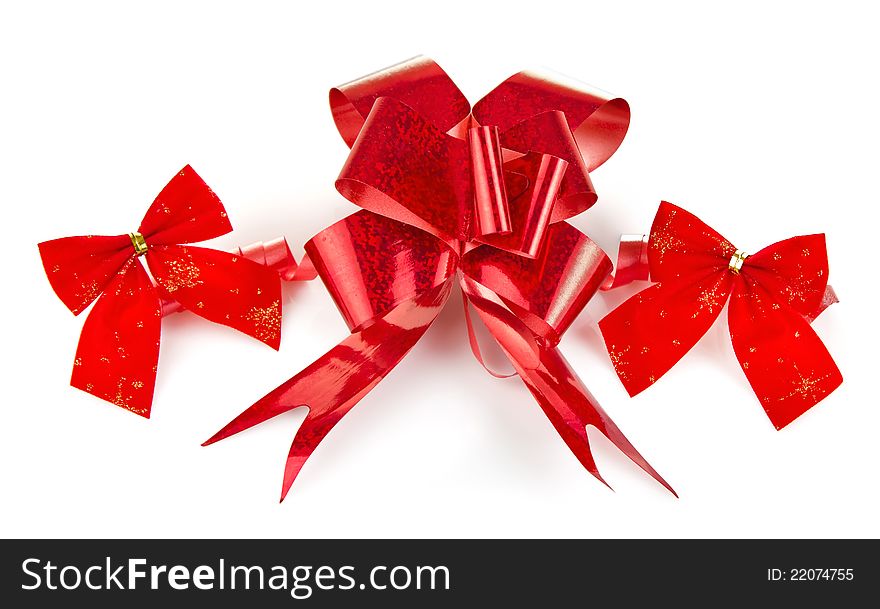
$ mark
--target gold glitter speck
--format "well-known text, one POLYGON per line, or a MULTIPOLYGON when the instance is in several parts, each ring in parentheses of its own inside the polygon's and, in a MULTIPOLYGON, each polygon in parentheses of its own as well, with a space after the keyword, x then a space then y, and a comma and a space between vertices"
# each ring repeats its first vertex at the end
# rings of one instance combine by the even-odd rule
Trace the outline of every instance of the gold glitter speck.
POLYGON ((623 349, 618 350, 615 345, 611 345, 609 352, 609 356, 619 376, 625 380, 629 380, 629 375, 627 371, 622 368, 630 363, 623 357, 630 349, 629 345, 623 349))
POLYGON ((96 279, 91 281, 81 283, 81 291, 76 295, 81 298, 83 302, 89 302, 97 297, 100 293, 100 288, 96 279))
POLYGON ((255 328, 255 334, 258 339, 265 342, 277 340, 281 321, 280 302, 277 300, 267 307, 252 307, 245 316, 245 319, 254 322, 255 328))
POLYGON ((794 381, 794 389, 788 394, 780 397, 782 400, 796 396, 814 401, 818 396, 817 385, 832 375, 828 374, 821 377, 804 376, 795 365, 795 371, 799 377, 798 381, 794 381))
POLYGON ((698 308, 690 318, 696 319, 704 309, 711 315, 715 313, 716 307, 721 308, 726 297, 721 288, 721 284, 717 283, 700 294, 697 298, 698 308))
POLYGON ((176 260, 169 260, 165 263, 168 268, 167 276, 160 281, 161 286, 171 294, 181 288, 192 288, 203 283, 199 278, 200 271, 197 265, 190 259, 180 259, 176 260))

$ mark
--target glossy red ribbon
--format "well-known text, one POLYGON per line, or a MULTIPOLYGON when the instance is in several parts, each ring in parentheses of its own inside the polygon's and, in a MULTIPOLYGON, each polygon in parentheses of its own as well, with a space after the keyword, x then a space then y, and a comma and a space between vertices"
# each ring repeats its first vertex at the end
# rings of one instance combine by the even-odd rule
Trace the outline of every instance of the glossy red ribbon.
MULTIPOLYGON (((612 155, 625 135, 630 115, 626 102, 584 87, 524 72, 507 79, 471 109, 465 97, 435 62, 419 57, 331 90, 330 102, 337 129, 352 149, 335 185, 342 195, 363 209, 317 234, 304 248, 351 330, 351 335, 308 367, 257 402, 205 443, 213 443, 301 405, 310 409, 294 439, 285 468, 282 500, 310 454, 338 421, 394 367, 418 341, 440 312, 455 282, 460 284, 467 306, 473 307, 567 445, 590 473, 602 480, 590 450, 586 427, 592 424, 664 487, 673 490, 642 457, 607 416, 556 348, 561 336, 610 273, 612 265, 603 250, 564 220, 589 208, 597 199, 588 173, 612 155)), ((475 355, 482 361, 468 314, 469 331, 475 355)))
POLYGON ((297 271, 291 257, 285 261, 286 242, 254 245, 248 255, 273 263, 267 266, 252 260, 242 252, 230 253, 182 244, 207 240, 233 230, 221 201, 189 165, 172 178, 150 206, 137 231, 145 246, 142 252, 156 285, 151 280, 138 258, 134 235, 68 237, 38 244, 46 275, 59 298, 76 316, 98 298, 86 320, 81 333, 70 384, 141 416, 149 418, 156 377, 160 338, 161 314, 185 308, 208 320, 237 329, 277 349, 280 341, 281 303, 279 271, 290 273, 297 271))
POLYGON ((841 373, 809 322, 837 299, 828 285, 828 263, 824 234, 794 237, 774 244, 744 258, 731 243, 692 214, 665 201, 660 206, 651 229, 647 255, 651 279, 657 283, 630 298, 599 322, 614 367, 630 395, 635 395, 654 383, 690 350, 715 321, 729 298, 728 323, 733 349, 746 376, 772 423, 780 430, 833 391, 842 381, 841 373))

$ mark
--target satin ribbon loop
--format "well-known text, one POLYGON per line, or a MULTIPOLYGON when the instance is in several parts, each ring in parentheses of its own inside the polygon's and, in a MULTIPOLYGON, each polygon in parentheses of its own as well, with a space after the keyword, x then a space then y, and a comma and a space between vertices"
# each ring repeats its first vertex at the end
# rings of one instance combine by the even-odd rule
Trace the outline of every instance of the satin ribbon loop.
POLYGON ((313 279, 316 275, 307 258, 303 258, 298 264, 291 251, 287 241, 283 236, 267 241, 258 241, 236 249, 239 254, 276 272, 283 281, 305 281, 313 279))
POLYGON ((658 210, 650 235, 648 256, 651 280, 658 282, 630 298, 600 321, 600 328, 615 370, 630 395, 634 396, 658 380, 680 360, 711 327, 729 300, 728 325, 733 348, 744 374, 774 426, 780 430, 832 392, 843 382, 839 369, 809 323, 837 298, 827 284, 828 264, 824 235, 804 235, 779 242, 750 255, 734 247, 729 241, 686 210, 663 201, 658 210))
POLYGON ((644 281, 649 280, 649 265, 648 254, 649 234, 622 234, 620 238, 617 260, 614 266, 614 273, 609 275, 601 287, 604 292, 639 280, 644 281))

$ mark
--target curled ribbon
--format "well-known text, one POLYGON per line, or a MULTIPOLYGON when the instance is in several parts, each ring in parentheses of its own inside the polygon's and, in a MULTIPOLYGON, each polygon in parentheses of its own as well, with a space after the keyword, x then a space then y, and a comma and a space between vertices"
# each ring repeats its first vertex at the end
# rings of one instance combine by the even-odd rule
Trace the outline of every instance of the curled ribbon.
MULTIPOLYGON (((305 245, 306 252, 351 330, 351 335, 305 369, 254 404, 205 443, 213 443, 301 405, 309 410, 293 441, 284 472, 282 500, 309 456, 334 425, 406 355, 437 317, 456 281, 461 287, 467 307, 473 307, 567 445, 588 471, 603 482, 590 450, 586 427, 592 424, 632 460, 674 494, 673 490, 633 447, 598 404, 556 348, 562 334, 610 274, 612 263, 596 244, 564 220, 589 208, 597 199, 588 173, 609 158, 621 143, 630 121, 626 101, 527 72, 509 78, 471 108, 462 93, 437 64, 426 58, 416 58, 331 90, 330 102, 336 126, 351 150, 335 186, 342 195, 362 209, 319 233, 305 245)), ((482 361, 468 314, 468 328, 475 356, 482 361)))
POLYGON ((163 314, 185 308, 208 320, 237 329, 277 349, 280 343, 281 299, 279 273, 294 274, 298 271, 284 240, 256 245, 232 254, 183 244, 202 241, 228 233, 232 229, 221 201, 189 165, 173 177, 150 206, 137 231, 126 235, 66 237, 38 244, 46 275, 59 298, 76 316, 98 298, 84 324, 77 349, 71 381, 71 385, 142 416, 149 417, 155 385, 160 341, 160 320, 163 314), (137 259, 143 255, 156 286, 137 259))
POLYGON ((665 201, 659 207, 650 234, 647 256, 651 281, 659 282, 632 296, 598 323, 616 372, 630 395, 635 395, 654 383, 688 352, 716 320, 729 298, 728 323, 733 348, 743 371, 774 426, 779 430, 823 399, 842 383, 841 373, 810 324, 826 307, 838 300, 828 284, 828 263, 824 234, 795 237, 773 244, 749 256, 692 214, 665 201))

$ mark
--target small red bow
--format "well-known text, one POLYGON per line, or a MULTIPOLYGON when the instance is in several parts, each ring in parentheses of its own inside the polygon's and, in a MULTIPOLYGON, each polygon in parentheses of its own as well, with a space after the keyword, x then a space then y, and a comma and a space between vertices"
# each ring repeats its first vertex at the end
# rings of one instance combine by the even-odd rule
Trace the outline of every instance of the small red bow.
POLYGON ((149 417, 156 376, 160 338, 161 300, 174 300, 187 309, 208 320, 235 328, 277 349, 280 342, 281 301, 279 276, 275 271, 239 255, 180 244, 208 240, 233 230, 221 201, 189 165, 169 182, 151 205, 137 231, 128 235, 67 237, 38 244, 46 274, 57 295, 74 314, 79 315, 92 301, 98 298, 82 329, 70 384, 145 417, 149 417), (143 255, 157 286, 153 284, 137 257, 143 255))
POLYGON ((836 299, 827 284, 828 264, 824 234, 792 237, 748 256, 692 214, 672 204, 662 202, 653 224, 647 251, 651 280, 660 282, 636 294, 600 321, 600 328, 615 369, 630 395, 635 395, 654 383, 693 347, 715 321, 730 296, 728 323, 733 348, 746 376, 773 424, 780 430, 840 386, 842 378, 837 366, 809 323, 836 299))
MULTIPOLYGON (((433 323, 457 282, 468 306, 472 306, 567 445, 588 471, 602 481, 588 442, 587 426, 595 427, 647 473, 674 492, 605 413, 557 349, 561 336, 611 272, 611 261, 593 241, 564 220, 587 209, 598 200, 588 173, 609 158, 623 140, 630 118, 626 101, 529 73, 518 73, 501 84, 472 108, 460 90, 438 65, 427 58, 416 58, 331 90, 330 103, 338 130, 352 149, 335 185, 341 194, 363 209, 318 233, 304 247, 352 332, 348 338, 237 417, 206 443, 215 442, 304 404, 310 409, 291 444, 284 475, 282 499, 309 457, 338 421, 396 366, 433 323)), ((471 325, 468 329, 474 354, 483 362, 471 325)))

